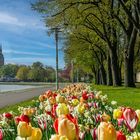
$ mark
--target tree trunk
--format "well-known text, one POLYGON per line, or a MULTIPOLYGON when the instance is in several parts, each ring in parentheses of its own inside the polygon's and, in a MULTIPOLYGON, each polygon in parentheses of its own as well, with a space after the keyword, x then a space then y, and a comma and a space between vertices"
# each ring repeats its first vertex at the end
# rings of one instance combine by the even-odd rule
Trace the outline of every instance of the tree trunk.
POLYGON ((134 70, 133 72, 134 66, 134 51, 135 43, 137 35, 137 31, 135 27, 134 27, 131 35, 130 40, 127 40, 126 48, 124 54, 124 85, 127 87, 135 87, 134 74, 134 70))
POLYGON ((106 72, 103 65, 102 65, 100 69, 101 73, 101 78, 102 80, 101 79, 102 83, 100 84, 106 85, 106 72))
POLYGON ((97 70, 96 80, 98 85, 101 83, 100 78, 101 80, 100 73, 100 69, 97 70))
POLYGON ((107 85, 109 86, 113 85, 112 73, 111 68, 111 63, 110 56, 108 54, 107 61, 107 85))
POLYGON ((114 86, 121 86, 121 82, 119 74, 119 70, 118 61, 117 52, 115 46, 111 48, 110 51, 111 66, 112 71, 113 85, 114 86))

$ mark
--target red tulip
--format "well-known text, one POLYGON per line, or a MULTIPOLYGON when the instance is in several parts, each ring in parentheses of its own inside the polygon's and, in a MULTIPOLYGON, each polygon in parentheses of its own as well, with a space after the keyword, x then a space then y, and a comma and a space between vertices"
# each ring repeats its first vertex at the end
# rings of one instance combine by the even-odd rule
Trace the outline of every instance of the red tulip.
POLYGON ((134 131, 134 130, 136 127, 138 123, 138 118, 136 113, 133 109, 129 108, 126 108, 124 112, 123 113, 123 117, 125 125, 128 127, 129 131, 134 131))
POLYGON ((19 123, 21 120, 19 116, 17 116, 13 119, 15 119, 15 123, 18 124, 19 124, 19 123))
POLYGON ((3 133, 1 129, 0 130, 0 140, 3 140, 3 133))
POLYGON ((29 123, 29 121, 30 121, 28 116, 26 115, 21 115, 20 117, 21 121, 23 121, 27 123, 29 123))
POLYGON ((53 118, 57 117, 56 116, 56 109, 58 105, 56 104, 54 104, 51 110, 52 111, 47 111, 45 112, 53 118))
POLYGON ((10 113, 4 113, 3 116, 7 118, 8 119, 14 118, 12 117, 14 116, 10 113))
POLYGON ((83 91, 82 96, 84 100, 87 100, 88 98, 87 91, 83 91))
POLYGON ((120 131, 117 131, 117 140, 126 140, 126 136, 120 131))

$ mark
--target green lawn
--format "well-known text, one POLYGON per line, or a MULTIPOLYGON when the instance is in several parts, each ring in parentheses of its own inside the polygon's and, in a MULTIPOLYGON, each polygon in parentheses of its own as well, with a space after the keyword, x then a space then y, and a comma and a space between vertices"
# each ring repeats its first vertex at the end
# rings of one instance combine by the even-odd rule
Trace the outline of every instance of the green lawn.
POLYGON ((31 106, 34 104, 34 100, 38 99, 36 98, 38 97, 25 101, 21 102, 14 105, 9 106, 2 108, 0 108, 0 114, 6 112, 13 111, 18 114, 19 113, 18 110, 18 106, 26 107, 31 106))
POLYGON ((104 93, 102 94, 107 94, 108 96, 109 101, 110 101, 114 100, 118 102, 118 105, 123 106, 127 106, 132 107, 136 109, 140 109, 140 87, 134 88, 119 87, 105 86, 94 85, 93 88, 97 90, 100 90, 104 93))

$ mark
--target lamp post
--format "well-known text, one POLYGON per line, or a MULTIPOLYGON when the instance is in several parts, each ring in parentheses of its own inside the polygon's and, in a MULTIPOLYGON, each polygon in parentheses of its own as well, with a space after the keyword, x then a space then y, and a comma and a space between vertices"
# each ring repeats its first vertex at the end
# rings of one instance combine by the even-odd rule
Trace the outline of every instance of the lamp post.
POLYGON ((55 34, 56 48, 56 90, 60 89, 59 88, 59 84, 58 81, 59 83, 58 72, 58 30, 60 29, 56 28, 55 29, 55 34))
POLYGON ((60 28, 59 27, 56 27, 49 29, 55 33, 55 38, 56 52, 56 75, 55 73, 56 77, 56 90, 60 89, 59 88, 59 83, 58 70, 58 33, 61 32, 60 28))

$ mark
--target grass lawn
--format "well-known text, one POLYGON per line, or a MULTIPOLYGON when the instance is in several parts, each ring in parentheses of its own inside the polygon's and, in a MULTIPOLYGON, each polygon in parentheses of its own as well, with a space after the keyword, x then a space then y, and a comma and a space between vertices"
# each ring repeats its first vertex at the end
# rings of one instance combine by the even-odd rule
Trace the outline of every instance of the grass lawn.
POLYGON ((21 102, 14 105, 3 107, 5 108, 0 108, 0 114, 6 112, 13 111, 18 114, 19 113, 18 110, 18 106, 27 107, 27 106, 31 106, 35 103, 32 101, 37 99, 37 97, 26 101, 21 102))
POLYGON ((118 102, 118 105, 123 106, 127 106, 132 107, 136 109, 140 109, 140 87, 134 88, 119 87, 105 86, 93 85, 93 88, 97 90, 100 90, 104 93, 102 94, 107 94, 108 96, 109 101, 110 101, 114 100, 118 102))

